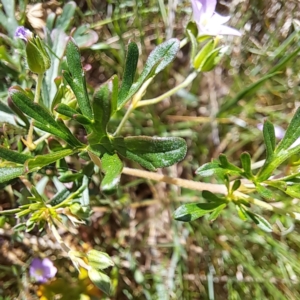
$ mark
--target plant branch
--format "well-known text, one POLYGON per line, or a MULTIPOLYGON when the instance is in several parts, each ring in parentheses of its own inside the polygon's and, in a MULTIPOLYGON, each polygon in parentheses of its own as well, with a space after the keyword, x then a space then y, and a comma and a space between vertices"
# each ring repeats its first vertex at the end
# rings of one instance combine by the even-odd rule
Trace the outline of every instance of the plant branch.
MULTIPOLYGON (((227 195, 228 193, 226 186, 221 184, 215 184, 199 182, 178 178, 174 178, 164 175, 159 174, 152 172, 124 167, 122 173, 128 175, 143 178, 175 185, 180 187, 194 190, 199 191, 207 190, 213 193, 217 193, 227 195)), ((243 199, 252 204, 259 206, 264 209, 275 212, 282 215, 288 215, 297 220, 300 220, 300 213, 294 212, 290 212, 284 209, 278 208, 268 203, 258 199, 254 198, 236 190, 232 195, 236 198, 243 199)))
POLYGON ((171 96, 181 89, 185 88, 186 87, 197 77, 198 73, 199 72, 193 71, 182 83, 165 93, 155 98, 144 100, 140 101, 136 106, 136 107, 140 107, 148 105, 156 104, 160 102, 166 98, 171 96))

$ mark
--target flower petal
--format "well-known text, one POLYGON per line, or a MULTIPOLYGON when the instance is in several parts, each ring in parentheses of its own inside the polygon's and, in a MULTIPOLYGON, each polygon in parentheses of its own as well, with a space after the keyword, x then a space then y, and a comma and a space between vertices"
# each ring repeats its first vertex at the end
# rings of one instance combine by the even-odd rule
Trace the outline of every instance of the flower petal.
POLYGON ((202 8, 202 4, 197 0, 192 0, 192 7, 193 13, 193 17, 196 22, 199 22, 201 19, 203 11, 202 8))
POLYGON ((219 26, 218 35, 230 35, 241 36, 242 34, 237 30, 231 27, 225 25, 221 25, 219 26))
POLYGON ((229 21, 230 17, 231 16, 223 16, 217 13, 214 13, 210 20, 210 22, 221 25, 229 21))
POLYGON ((215 11, 216 6, 217 2, 217 0, 198 0, 202 5, 204 13, 207 17, 211 17, 215 11))

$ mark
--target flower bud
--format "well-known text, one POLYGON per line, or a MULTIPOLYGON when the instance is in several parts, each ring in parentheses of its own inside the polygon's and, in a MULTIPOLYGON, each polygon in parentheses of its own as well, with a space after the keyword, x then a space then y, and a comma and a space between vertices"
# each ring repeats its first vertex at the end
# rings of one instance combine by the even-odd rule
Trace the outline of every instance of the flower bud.
POLYGON ((22 26, 21 26, 16 29, 15 37, 19 38, 25 41, 26 43, 26 56, 28 65, 30 70, 35 73, 40 74, 44 73, 47 69, 49 69, 51 65, 51 61, 43 43, 39 37, 34 37, 32 32, 22 26))

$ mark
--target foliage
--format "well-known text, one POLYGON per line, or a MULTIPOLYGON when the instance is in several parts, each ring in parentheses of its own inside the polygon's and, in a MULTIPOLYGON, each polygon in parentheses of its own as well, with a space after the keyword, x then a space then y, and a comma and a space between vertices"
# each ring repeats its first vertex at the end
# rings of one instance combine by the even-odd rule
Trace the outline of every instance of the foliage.
MULTIPOLYGON (((0 227, 12 229, 19 238, 27 234, 51 236, 60 246, 77 270, 83 273, 74 296, 100 297, 99 291, 89 293, 84 288, 93 285, 109 296, 119 297, 123 295, 130 299, 137 297, 179 298, 188 299, 205 295, 211 299, 218 299, 217 284, 213 280, 227 275, 226 290, 231 300, 244 296, 252 283, 257 298, 285 299, 288 289, 299 292, 292 284, 282 287, 271 275, 289 280, 299 273, 296 253, 286 257, 290 247, 297 249, 299 243, 296 232, 288 235, 286 245, 283 237, 300 217, 296 203, 299 196, 299 130, 300 108, 287 121, 283 113, 254 107, 253 102, 266 89, 278 96, 285 85, 286 77, 299 52, 297 25, 279 48, 269 44, 265 62, 258 60, 249 77, 242 75, 234 80, 228 97, 221 99, 220 107, 207 118, 212 127, 195 125, 201 119, 190 119, 184 114, 198 115, 199 110, 192 112, 199 104, 198 94, 199 80, 207 80, 221 68, 231 71, 230 65, 243 60, 229 55, 233 42, 220 40, 219 36, 201 35, 199 24, 192 21, 188 23, 184 34, 175 33, 176 38, 157 38, 156 45, 147 55, 143 54, 145 46, 143 29, 135 17, 134 24, 140 30, 141 40, 125 41, 122 32, 127 30, 126 18, 130 18, 132 11, 125 15, 123 9, 134 9, 129 2, 115 7, 114 18, 89 25, 74 24, 74 16, 81 10, 73 0, 65 4, 60 15, 52 13, 47 16, 44 40, 34 36, 34 50, 12 36, 19 23, 24 24, 25 16, 17 19, 15 12, 25 6, 25 2, 3 1, 0 22, 5 34, 0 34, 5 44, 0 47, 1 67, 6 70, 5 80, 1 84, 0 116, 3 127, 0 149, 0 184, 4 192, 14 199, 11 204, 1 211, 0 227), (151 269, 151 280, 139 264, 141 259, 135 256, 139 243, 126 247, 122 237, 126 222, 126 211, 133 209, 132 200, 146 184, 148 190, 162 200, 174 200, 176 204, 163 207, 177 222, 172 223, 172 252, 165 251, 163 257, 171 257, 167 285, 163 284, 166 265, 164 258, 151 269), (94 226, 98 208, 103 213, 101 223, 102 229, 115 218, 119 231, 115 240, 106 232, 99 236, 95 229, 92 236, 96 238, 85 250, 82 245, 70 246, 62 235, 60 228, 66 228, 66 232, 94 226), (85 69, 86 60, 91 54, 98 58, 107 55, 102 61, 105 70, 100 85, 85 69), (120 53, 110 45, 98 40, 96 32, 106 21, 111 32, 119 36, 120 53), (200 292, 186 289, 189 268, 203 269, 200 292), (259 132, 257 128, 246 129, 260 109, 269 118, 263 122, 263 147, 257 139, 259 132), (217 133, 223 140, 216 149, 207 142, 207 136, 215 134, 215 124, 224 121, 225 125, 217 133), (251 284, 246 281, 237 286, 232 274, 239 274, 239 266, 243 266, 254 280, 251 284), (162 167, 168 172, 176 169, 177 164, 189 181, 154 173, 162 167), (183 188, 180 198, 173 188, 155 193, 158 188, 150 180, 174 184, 183 188), (204 266, 201 255, 190 268, 194 248, 205 256, 212 251, 208 263, 204 266), (163 124, 170 111, 186 122, 163 124), (189 67, 180 65, 179 58, 188 52, 186 43, 190 45, 189 67), (268 282, 264 283, 263 269, 268 267, 263 258, 268 256, 274 262, 267 272, 268 282), (276 135, 276 128, 284 122, 287 128, 281 140, 276 135), (129 262, 127 275, 118 272, 122 267, 121 259, 129 262), (144 179, 128 182, 121 174, 133 175, 144 179), (226 145, 226 133, 235 134, 237 138, 226 145), (214 260, 223 261, 215 278, 214 260), (161 102, 168 98, 172 104, 166 110, 161 102), (41 58, 42 64, 35 68, 36 58, 41 58), (129 282, 134 282, 135 286, 123 288, 129 282), (196 174, 195 181, 190 179, 194 170, 196 174)), ((57 290, 64 298, 69 296, 63 287, 68 279, 58 278, 39 288, 39 292, 50 299, 57 290)), ((24 273, 22 268, 6 268, 6 272, 17 276, 24 273)), ((162 223, 157 215, 148 221, 155 227, 162 223)), ((151 10, 144 8, 138 14, 150 14, 151 10)), ((93 14, 92 4, 88 2, 88 10, 93 14)), ((290 105, 285 107, 285 112, 290 112, 290 105)), ((144 217, 138 221, 144 227, 144 217)), ((162 17, 164 5, 160 2, 162 17)), ((95 59, 92 64, 96 65, 100 62, 95 59)))

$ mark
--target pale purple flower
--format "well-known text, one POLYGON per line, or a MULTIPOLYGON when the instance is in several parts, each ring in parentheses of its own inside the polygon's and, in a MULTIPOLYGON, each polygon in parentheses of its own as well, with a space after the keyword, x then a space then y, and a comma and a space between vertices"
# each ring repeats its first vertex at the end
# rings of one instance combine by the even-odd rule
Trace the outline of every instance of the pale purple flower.
POLYGON ((19 38, 25 41, 26 42, 32 38, 33 38, 33 33, 28 29, 22 26, 21 26, 17 27, 17 28, 15 32, 15 37, 19 38))
POLYGON ((37 258, 34 258, 31 263, 29 272, 31 277, 35 279, 37 282, 44 283, 55 276, 57 272, 57 269, 53 264, 48 258, 41 259, 37 258))
POLYGON ((216 36, 219 35, 232 35, 241 36, 241 33, 237 30, 228 26, 222 25, 229 21, 230 16, 222 16, 215 12, 216 5, 218 0, 192 0, 193 16, 195 21, 198 27, 200 34, 216 36))

